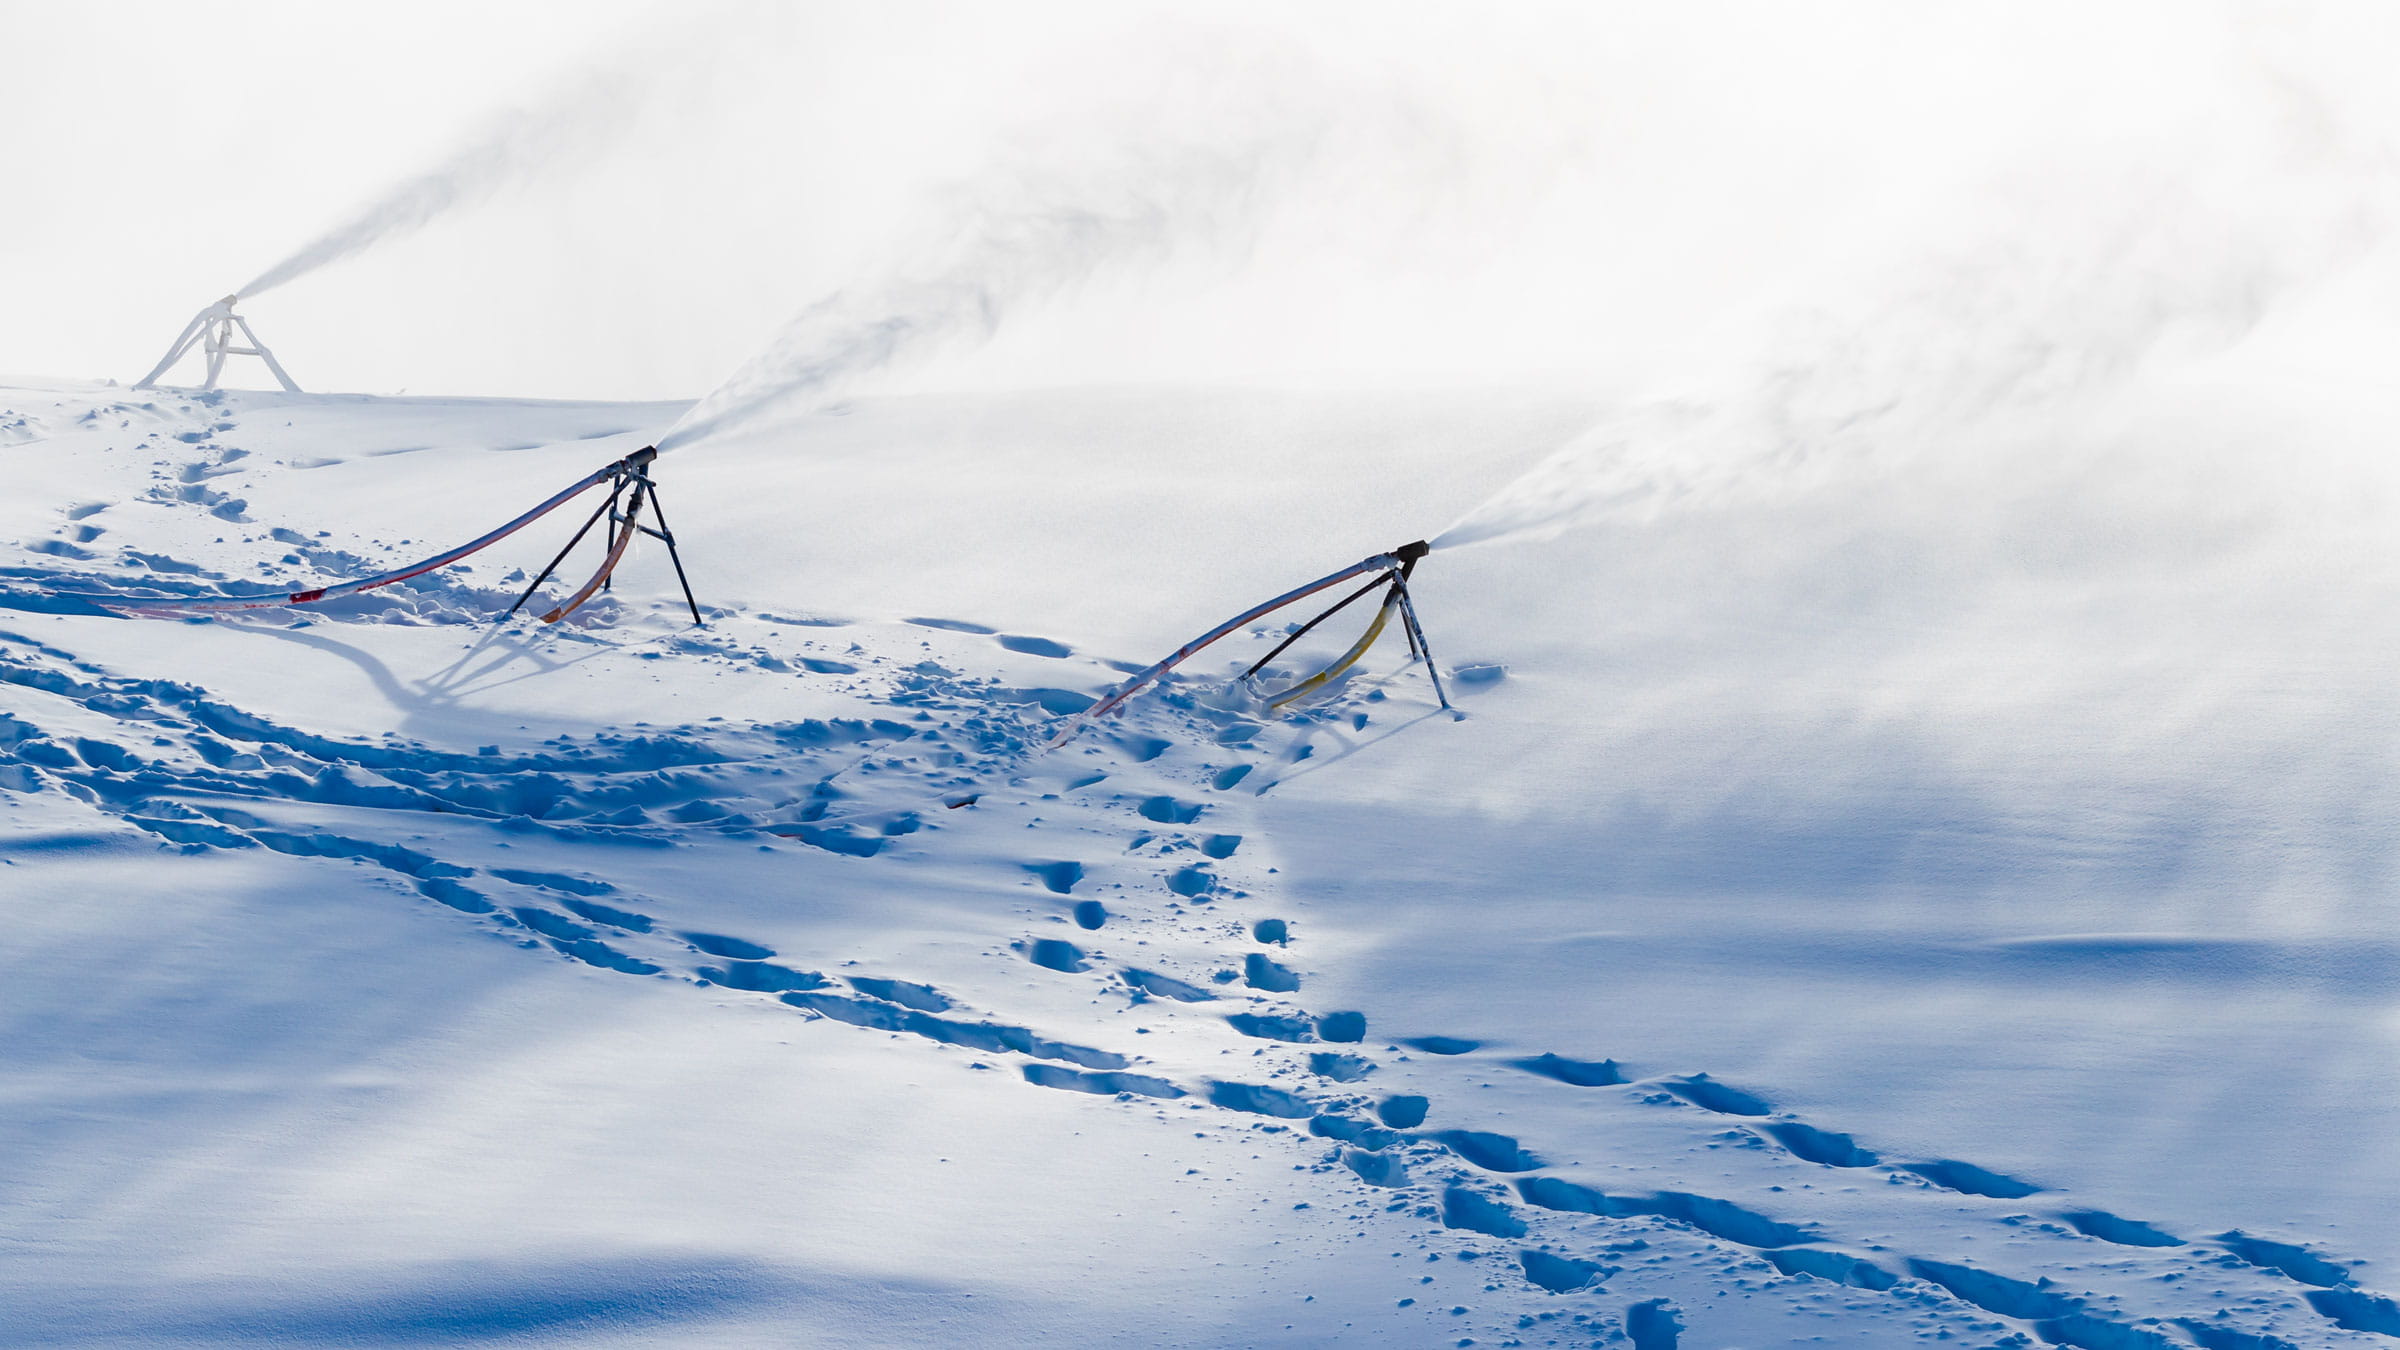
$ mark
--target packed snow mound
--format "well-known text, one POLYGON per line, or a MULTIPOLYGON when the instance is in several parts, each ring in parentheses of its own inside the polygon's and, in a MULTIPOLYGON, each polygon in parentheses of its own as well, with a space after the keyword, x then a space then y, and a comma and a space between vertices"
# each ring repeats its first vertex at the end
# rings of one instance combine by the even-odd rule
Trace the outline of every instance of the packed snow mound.
MULTIPOLYGON (((372 572, 469 536, 656 436, 684 407, 19 387, 0 399, 0 766, 8 1079, 0 1295, 24 1344, 921 1343, 1861 1345, 2366 1346, 2400 1335, 2383 1111, 2391 1089, 2390 718, 2373 613, 2391 578, 2387 471, 2328 431, 2268 472, 2246 456, 2275 391, 2235 370, 2113 395, 2099 436, 2044 416, 1901 461, 1871 486, 1799 484, 1621 527, 1430 556, 1413 585, 1466 722, 1437 716, 1426 674, 1389 641, 1351 677, 1280 716, 1229 677, 1287 631, 1279 616, 1053 753, 1045 740, 1129 673, 1254 601, 1448 521, 1604 412, 1574 398, 1157 391, 883 399, 662 459, 659 479, 709 622, 690 627, 663 554, 640 543, 609 595, 556 626, 496 619, 573 526, 338 604, 195 622, 119 619, 74 597, 245 593, 372 572)), ((1280 675, 1347 645, 1356 628, 1295 646, 1280 675)))

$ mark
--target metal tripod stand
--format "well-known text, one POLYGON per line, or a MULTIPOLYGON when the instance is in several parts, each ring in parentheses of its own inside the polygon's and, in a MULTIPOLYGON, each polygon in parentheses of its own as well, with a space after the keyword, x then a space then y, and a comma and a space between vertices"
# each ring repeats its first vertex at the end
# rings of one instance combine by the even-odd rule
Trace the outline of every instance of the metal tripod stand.
POLYGON ((527 603, 582 540, 605 517, 610 523, 611 544, 602 563, 591 579, 569 599, 540 617, 544 623, 555 623, 587 601, 597 591, 610 588, 613 571, 638 532, 665 543, 695 626, 704 626, 653 479, 648 472, 658 453, 655 447, 644 447, 609 467, 609 495, 503 616, 512 617, 527 603), (640 522, 640 515, 646 505, 658 520, 655 528, 640 522))
POLYGON ((152 371, 132 387, 148 390, 197 343, 201 346, 206 364, 202 390, 216 390, 227 355, 258 356, 286 392, 302 393, 264 344, 259 341, 245 319, 233 310, 240 296, 227 296, 196 315, 152 371), (237 345, 236 328, 248 345, 237 345))

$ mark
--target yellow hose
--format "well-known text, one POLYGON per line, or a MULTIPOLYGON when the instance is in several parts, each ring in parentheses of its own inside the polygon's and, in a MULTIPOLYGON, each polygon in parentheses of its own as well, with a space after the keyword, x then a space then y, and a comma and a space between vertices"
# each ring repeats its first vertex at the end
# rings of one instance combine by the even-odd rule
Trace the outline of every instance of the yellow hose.
POLYGON ((595 594, 607 580, 622 558, 634 536, 644 497, 643 491, 637 488, 622 519, 621 529, 599 569, 584 586, 564 603, 541 616, 540 621, 546 624, 556 623, 578 608, 595 594))
POLYGON ((1375 618, 1357 641, 1345 654, 1321 671, 1269 700, 1267 706, 1272 710, 1279 710, 1288 703, 1314 691, 1341 674, 1360 661, 1379 637, 1397 604, 1395 598, 1389 599, 1379 608, 1375 618))

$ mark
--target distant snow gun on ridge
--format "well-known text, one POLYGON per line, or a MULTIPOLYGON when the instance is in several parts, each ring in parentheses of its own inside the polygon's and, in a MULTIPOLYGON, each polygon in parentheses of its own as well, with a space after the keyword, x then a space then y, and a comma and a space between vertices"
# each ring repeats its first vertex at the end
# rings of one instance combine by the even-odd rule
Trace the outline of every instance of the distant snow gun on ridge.
POLYGON ((205 357, 205 375, 201 390, 216 390, 227 355, 255 356, 260 359, 287 393, 302 392, 265 345, 259 341, 245 318, 235 312, 234 307, 241 297, 231 294, 203 309, 189 323, 157 365, 132 388, 150 389, 198 343, 205 357), (236 345, 236 329, 245 345, 236 345))
POLYGON ((1314 674, 1263 698, 1269 708, 1279 709, 1327 685, 1362 660, 1395 616, 1400 619, 1412 661, 1422 659, 1442 710, 1458 713, 1449 702, 1413 604, 1408 584, 1416 563, 1432 551, 1425 541, 1417 541, 1371 557, 1267 601, 1223 623, 1127 680, 1090 708, 1070 719, 1044 748, 1062 746, 1088 724, 1121 709, 1127 701, 1204 648, 1263 617, 1361 576, 1371 576, 1365 584, 1295 629, 1238 677, 1250 684, 1271 661, 1320 625, 1380 589, 1383 595, 1372 622, 1350 648, 1314 674))
POLYGON ((503 539, 591 489, 607 484, 609 494, 503 617, 515 615, 604 517, 609 523, 608 544, 594 575, 567 599, 539 616, 542 623, 557 623, 606 587, 637 533, 665 543, 695 626, 703 623, 649 470, 659 451, 646 446, 572 484, 516 518, 465 544, 390 572, 327 587, 265 595, 220 597, 93 597, 91 603, 113 611, 147 617, 169 617, 314 604, 387 586, 448 566, 503 539), (641 521, 645 507, 657 521, 655 528, 641 521))

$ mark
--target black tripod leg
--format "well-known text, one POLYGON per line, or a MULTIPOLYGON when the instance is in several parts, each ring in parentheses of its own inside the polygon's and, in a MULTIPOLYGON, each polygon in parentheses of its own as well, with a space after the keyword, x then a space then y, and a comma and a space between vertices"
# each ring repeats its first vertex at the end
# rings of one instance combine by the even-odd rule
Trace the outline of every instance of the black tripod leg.
POLYGON ((663 508, 653 486, 650 496, 651 507, 659 525, 659 536, 666 544, 695 626, 705 626, 681 562, 678 548, 671 529, 663 514, 663 508))
POLYGON ((533 581, 502 618, 513 617, 533 595, 603 516, 613 514, 624 484, 620 479, 612 488, 609 498, 592 514, 570 540, 533 581))
POLYGON ((1445 710, 1456 712, 1447 698, 1438 670, 1413 607, 1413 600, 1405 581, 1399 581, 1396 587, 1406 628, 1423 657, 1440 706, 1445 710))
POLYGON ((1379 586, 1386 585, 1392 578, 1387 576, 1377 578, 1308 621, 1289 635, 1237 677, 1241 681, 1247 681, 1254 677, 1279 655, 1315 628, 1379 586))

